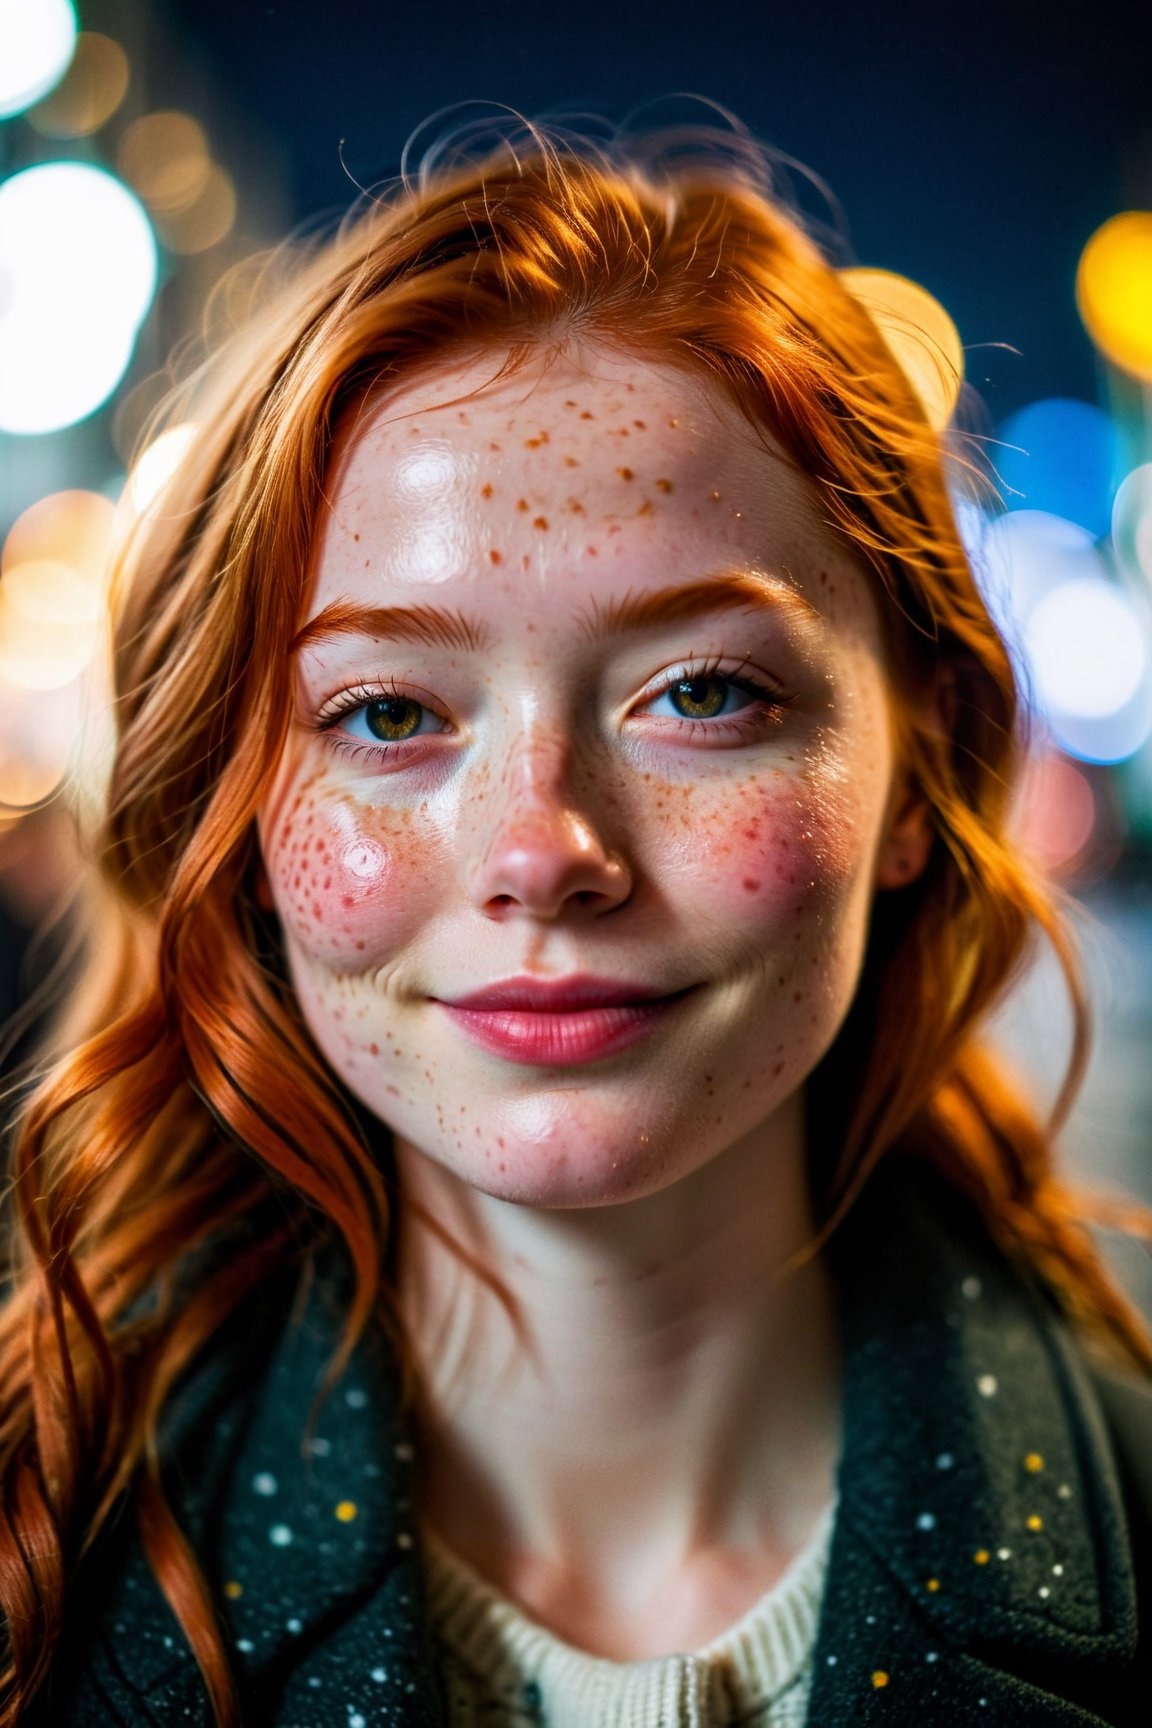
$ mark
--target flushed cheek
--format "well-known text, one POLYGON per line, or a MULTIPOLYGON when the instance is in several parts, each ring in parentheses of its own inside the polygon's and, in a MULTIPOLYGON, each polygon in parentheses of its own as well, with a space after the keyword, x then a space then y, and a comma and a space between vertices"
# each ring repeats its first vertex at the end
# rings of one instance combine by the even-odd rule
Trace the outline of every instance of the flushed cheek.
POLYGON ((714 897, 734 914, 754 918, 773 910, 780 916, 800 917, 809 907, 824 912, 839 902, 864 871, 867 844, 862 838, 857 800, 836 790, 835 794, 805 773, 794 774, 775 769, 769 776, 750 781, 716 799, 701 794, 694 801, 691 842, 675 846, 680 867, 696 877, 700 890, 714 897))
POLYGON ((304 799, 285 821, 272 846, 267 866, 275 906, 293 946, 310 961, 340 972, 359 972, 385 961, 410 937, 413 919, 431 875, 408 811, 399 813, 364 810, 322 797, 304 799))

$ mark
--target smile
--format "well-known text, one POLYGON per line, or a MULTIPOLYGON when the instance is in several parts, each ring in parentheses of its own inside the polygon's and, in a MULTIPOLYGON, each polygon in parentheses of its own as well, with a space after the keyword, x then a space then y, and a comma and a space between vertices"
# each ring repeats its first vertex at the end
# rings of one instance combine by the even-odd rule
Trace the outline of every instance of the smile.
POLYGON ((580 978, 567 980, 518 979, 454 1001, 437 1003, 473 1044, 503 1059, 534 1066, 569 1066, 599 1061, 623 1051, 658 1029, 692 989, 660 995, 646 987, 580 978))

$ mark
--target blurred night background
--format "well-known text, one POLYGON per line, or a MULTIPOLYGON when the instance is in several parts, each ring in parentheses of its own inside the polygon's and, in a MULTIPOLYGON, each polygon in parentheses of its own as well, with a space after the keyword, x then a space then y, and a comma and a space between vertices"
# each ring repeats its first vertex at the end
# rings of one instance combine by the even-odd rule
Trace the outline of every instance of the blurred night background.
MULTIPOLYGON (((36 983, 50 951, 30 939, 65 897, 76 872, 71 814, 100 774, 102 586, 110 548, 128 512, 145 508, 179 454, 181 434, 141 447, 173 351, 203 328, 207 308, 242 293, 269 247, 340 212, 450 124, 501 104, 530 116, 593 114, 610 123, 711 118, 683 92, 727 109, 782 158, 800 205, 839 233, 844 261, 896 347, 914 325, 926 405, 943 429, 955 405, 942 355, 964 371, 960 419, 984 436, 1002 502, 958 506, 991 604, 1017 649, 1035 716, 1035 751, 1017 815, 1021 840, 1076 897, 1099 1028, 1091 1072, 1066 1138, 1070 1167, 1094 1186, 1152 1197, 1152 667, 1152 10, 1144 4, 854 5, 848 0, 811 0, 804 8, 738 0, 590 0, 573 7, 447 0, 0 0, 0 1017, 6 1018, 36 983)), ((1052 967, 1042 956, 999 1018, 1001 1041, 1044 1099, 1053 1096, 1069 1033, 1052 967)), ((1116 1263, 1152 1312, 1152 1272, 1142 1251, 1123 1247, 1116 1263)))

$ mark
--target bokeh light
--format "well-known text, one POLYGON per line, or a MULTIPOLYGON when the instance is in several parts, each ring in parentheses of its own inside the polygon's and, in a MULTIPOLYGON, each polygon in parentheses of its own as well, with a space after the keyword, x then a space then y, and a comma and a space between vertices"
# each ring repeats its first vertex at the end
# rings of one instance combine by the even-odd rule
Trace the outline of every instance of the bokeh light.
POLYGON ((186 422, 169 428, 155 438, 136 460, 129 476, 127 490, 132 510, 140 515, 152 505, 176 470, 196 436, 197 428, 194 423, 186 422))
POLYGON ((211 163, 205 131, 191 115, 175 111, 160 111, 143 116, 127 128, 117 151, 117 167, 154 214, 178 212, 191 206, 202 193, 210 172, 211 163))
POLYGON ((28 508, 17 520, 6 539, 0 561, 0 679, 7 687, 32 691, 54 691, 73 682, 89 666, 100 638, 115 515, 113 503, 100 495, 81 491, 55 493, 28 508))
POLYGON ((885 270, 860 267, 841 271, 842 282, 871 315, 885 342, 915 390, 930 424, 940 431, 947 426, 954 412, 964 374, 963 348, 955 324, 941 303, 917 282, 885 270))
POLYGON ((119 43, 99 32, 80 32, 67 74, 51 93, 31 109, 27 117, 31 125, 43 135, 54 138, 71 139, 90 135, 107 122, 123 102, 130 82, 130 69, 127 55, 119 43))
POLYGON ((129 362, 138 329, 150 305, 156 287, 157 255, 151 228, 138 200, 116 179, 102 170, 77 163, 50 163, 23 171, 0 185, 0 278, 5 279, 6 293, 0 305, 0 430, 21 434, 40 433, 75 423, 99 407, 119 382, 129 362))
POLYGON ((1034 606, 1058 581, 1105 576, 1105 568, 1090 531, 1049 512, 1023 509, 993 518, 977 537, 970 525, 964 535, 986 603, 1009 644, 1023 653, 1023 632, 1034 606))
POLYGON ((1087 578, 1059 583, 1035 605, 1027 623, 1026 641, 1041 700, 1047 710, 1085 718, 1102 718, 1123 708, 1135 693, 1147 669, 1147 653, 1140 621, 1122 592, 1106 582, 1087 578))
POLYGON ((1090 238, 1081 256, 1076 279, 1077 301, 1081 317, 1093 341, 1110 362, 1141 379, 1152 383, 1152 212, 1130 211, 1111 218, 1090 238))
POLYGON ((83 731, 86 697, 79 679, 46 693, 10 685, 0 672, 0 809, 15 814, 44 802, 59 789, 72 763, 83 731))
POLYGON ((194 202, 175 212, 156 212, 157 228, 166 246, 177 254, 194 255, 207 250, 221 241, 231 231, 236 215, 236 194, 231 176, 218 163, 211 163, 204 183, 194 202))
POLYGON ((67 564, 97 593, 103 593, 113 541, 114 505, 107 497, 90 491, 70 490, 51 494, 28 507, 15 521, 0 553, 0 570, 7 572, 24 563, 46 560, 67 564))
POLYGON ((1117 491, 1113 509, 1111 532, 1116 556, 1129 571, 1152 582, 1152 463, 1146 463, 1131 471, 1117 491))
POLYGON ((1126 759, 1143 746, 1152 731, 1152 686, 1148 681, 1149 639, 1147 618, 1118 586, 1101 577, 1085 577, 1056 583, 1032 608, 1025 627, 1024 639, 1035 699, 1057 742, 1069 754, 1091 762, 1116 762, 1126 759))
POLYGON ((67 69, 76 44, 77 22, 74 9, 68 0, 0 0, 0 118, 18 114, 44 96, 62 77, 67 69))
POLYGON ((1098 538, 1108 533, 1119 458, 1118 436, 1109 417, 1095 405, 1071 399, 1053 398, 1033 403, 1012 415, 1000 428, 993 454, 1008 509, 1023 508, 1056 514, 1077 524, 1098 538))
POLYGON ((1058 874, 1067 870, 1085 851, 1093 837, 1097 819, 1096 798, 1085 770, 1055 752, 1041 751, 1029 761, 1015 817, 1016 836, 1023 847, 1044 870, 1058 874))

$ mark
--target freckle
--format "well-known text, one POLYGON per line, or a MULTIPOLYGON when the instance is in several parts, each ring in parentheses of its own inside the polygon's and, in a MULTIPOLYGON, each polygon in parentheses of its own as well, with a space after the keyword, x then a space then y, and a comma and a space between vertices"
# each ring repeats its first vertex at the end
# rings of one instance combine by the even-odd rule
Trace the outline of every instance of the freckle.
POLYGON ((564 465, 570 468, 575 468, 580 466, 579 461, 573 457, 567 455, 564 459, 564 465))
POLYGON ((665 494, 670 493, 673 489, 673 484, 668 478, 658 478, 655 483, 657 489, 665 494))
POLYGON ((583 504, 577 498, 568 498, 567 507, 570 512, 574 514, 581 514, 585 513, 583 504))
POLYGON ((462 411, 458 411, 457 416, 457 420, 459 424, 466 426, 470 425, 470 420, 466 413, 462 411))
POLYGON ((523 442, 526 449, 538 449, 546 440, 540 437, 526 439, 523 442))
POLYGON ((481 489, 481 496, 486 499, 493 497, 493 488, 490 483, 486 483, 481 489))
POLYGON ((370 567, 370 559, 365 559, 364 564, 364 568, 366 569, 370 567))
POLYGON ((628 467, 618 467, 616 471, 619 477, 625 481, 630 481, 634 479, 634 471, 628 467))
POLYGON ((361 537, 358 532, 354 532, 353 536, 354 542, 359 543, 361 537))
POLYGON ((502 561, 502 555, 498 549, 491 549, 489 553, 490 562, 494 565, 499 565, 502 561))
POLYGON ((622 437, 626 437, 630 436, 629 428, 625 427, 621 427, 617 429, 617 434, 622 437))
POLYGON ((636 428, 642 430, 646 430, 646 422, 640 419, 635 419, 632 424, 636 428))
POLYGON ((517 510, 526 513, 529 508, 529 504, 523 497, 517 500, 517 510))
POLYGON ((565 399, 564 406, 568 408, 576 408, 578 405, 573 399, 565 399))
POLYGON ((399 1098, 401 1095, 399 1089, 393 1084, 389 1083, 386 1087, 386 1092, 391 1096, 399 1098))
POLYGON ((778 1077, 783 1072, 784 1064, 782 1063, 777 1063, 773 1069, 773 1077, 778 1077))
POLYGON ((654 506, 650 500, 645 500, 636 512, 636 516, 643 517, 654 514, 654 506))
POLYGON ((541 515, 533 519, 533 528, 539 531, 547 531, 549 525, 547 519, 541 515))
POLYGON ((526 554, 524 554, 521 559, 522 569, 526 572, 530 566, 530 557, 526 554))
POLYGON ((489 451, 498 453, 501 452, 502 447, 498 442, 490 441, 489 446, 489 451))
POLYGON ((579 417, 584 420, 592 420, 596 417, 589 411, 585 410, 581 412, 579 417))

